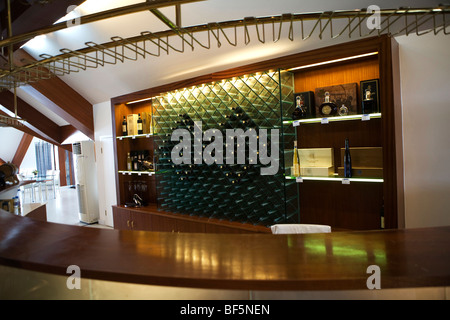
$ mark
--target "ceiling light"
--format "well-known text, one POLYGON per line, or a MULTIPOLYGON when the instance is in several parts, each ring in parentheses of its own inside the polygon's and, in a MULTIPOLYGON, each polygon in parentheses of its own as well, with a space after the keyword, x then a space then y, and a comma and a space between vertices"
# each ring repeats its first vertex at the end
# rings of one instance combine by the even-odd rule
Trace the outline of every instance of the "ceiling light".
POLYGON ((345 61, 355 59, 361 58, 369 56, 377 55, 379 53, 377 52, 373 52, 369 53, 353 56, 343 58, 332 60, 322 62, 306 65, 288 69, 288 71, 292 71, 302 69, 319 66, 333 63, 345 61))
POLYGON ((152 98, 151 96, 150 98, 146 98, 133 101, 125 103, 127 104, 127 105, 141 102, 151 100, 152 98))

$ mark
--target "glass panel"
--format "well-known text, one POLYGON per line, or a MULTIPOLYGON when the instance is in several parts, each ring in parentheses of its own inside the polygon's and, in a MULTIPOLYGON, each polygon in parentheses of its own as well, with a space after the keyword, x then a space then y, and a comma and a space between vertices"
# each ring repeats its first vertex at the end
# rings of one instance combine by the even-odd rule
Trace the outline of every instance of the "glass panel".
POLYGON ((283 125, 282 116, 292 113, 293 105, 294 81, 291 72, 270 71, 256 74, 232 78, 165 93, 153 99, 155 140, 158 146, 155 152, 158 159, 157 175, 158 207, 162 210, 173 212, 268 226, 277 223, 294 223, 299 222, 297 185, 285 178, 284 147, 293 143, 295 136, 292 125, 283 125), (183 135, 192 139, 191 143, 181 145, 182 137, 171 141, 172 132, 176 129, 183 129, 183 135), (271 165, 279 168, 267 175, 260 174, 271 165), (226 136, 228 128, 236 135, 232 138, 226 136), (273 147, 278 147, 279 153, 272 156, 271 151, 273 147), (206 132, 212 135, 211 141, 203 139, 206 132), (263 137, 263 128, 267 131, 269 137, 263 137), (199 121, 201 128, 194 126, 194 121, 199 121), (178 151, 172 160, 172 151, 178 151), (274 161, 278 156, 278 164, 274 161))

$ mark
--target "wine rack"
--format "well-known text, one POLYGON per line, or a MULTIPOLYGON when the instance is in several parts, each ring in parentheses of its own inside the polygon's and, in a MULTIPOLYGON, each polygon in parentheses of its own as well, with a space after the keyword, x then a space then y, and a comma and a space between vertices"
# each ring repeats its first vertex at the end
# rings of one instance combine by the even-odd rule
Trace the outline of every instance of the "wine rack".
MULTIPOLYGON (((188 88, 162 93, 152 99, 155 147, 158 209, 171 212, 266 226, 276 223, 299 223, 298 196, 296 182, 285 179, 285 166, 284 149, 293 143, 295 132, 292 125, 283 124, 283 119, 287 119, 293 110, 294 77, 292 73, 281 70, 276 70, 225 79, 221 81, 206 83, 188 88), (194 135, 196 123, 201 122, 203 132, 210 129, 218 130, 224 138, 221 144, 223 148, 214 151, 225 153, 227 146, 226 129, 241 129, 245 132, 264 129, 271 133, 267 144, 279 142, 279 168, 275 175, 261 175, 261 169, 264 165, 250 157, 248 149, 248 139, 244 140, 246 144, 245 163, 238 164, 236 148, 232 156, 234 161, 228 161, 223 153, 223 161, 208 164, 202 159, 201 164, 196 157, 201 157, 193 147, 188 155, 177 152, 176 156, 191 159, 190 163, 175 164, 172 153, 179 141, 171 141, 172 132, 176 129, 186 129, 193 139, 204 140, 194 135)), ((201 141, 203 150, 209 146, 209 141, 201 141)), ((238 139, 234 139, 235 146, 238 139)))

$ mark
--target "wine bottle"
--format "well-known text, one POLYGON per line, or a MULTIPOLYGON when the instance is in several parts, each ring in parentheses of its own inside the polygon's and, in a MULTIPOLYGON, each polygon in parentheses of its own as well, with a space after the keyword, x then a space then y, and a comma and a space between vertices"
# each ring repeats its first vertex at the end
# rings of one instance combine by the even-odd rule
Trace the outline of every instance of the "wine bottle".
POLYGON ((341 108, 339 110, 339 114, 340 116, 344 116, 348 115, 349 111, 347 107, 346 108, 345 104, 342 104, 341 108))
POLYGON ((302 100, 300 95, 299 94, 296 98, 296 106, 292 114, 292 119, 295 120, 301 119, 306 117, 306 108, 305 108, 303 100, 302 100))
POLYGON ((319 107, 319 111, 321 115, 326 117, 329 116, 333 116, 337 114, 338 108, 336 104, 330 101, 330 96, 329 92, 325 92, 325 101, 319 107))
POLYGON ((300 169, 298 159, 297 142, 298 141, 294 141, 294 145, 293 166, 293 175, 297 177, 300 176, 300 169))
POLYGON ((133 165, 133 169, 134 171, 138 171, 138 158, 136 154, 133 157, 132 163, 133 165))
POLYGON ((349 143, 348 138, 346 138, 345 140, 345 144, 344 163, 344 177, 346 178, 350 178, 352 175, 351 154, 350 156, 349 143))
POLYGON ((234 107, 230 108, 237 114, 243 113, 243 109, 239 106, 234 107))
POLYGON ((132 171, 132 160, 130 154, 130 152, 128 152, 127 157, 127 169, 128 171, 132 171))
POLYGON ((371 90, 371 86, 369 85, 364 92, 364 98, 362 102, 362 113, 365 114, 369 114, 373 112, 374 112, 374 107, 375 103, 373 98, 371 90))
POLYGON ((123 116, 122 129, 122 136, 126 136, 128 135, 127 124, 126 116, 123 116))
POLYGON ((143 134, 143 131, 142 120, 139 112, 138 116, 137 125, 138 134, 143 134))

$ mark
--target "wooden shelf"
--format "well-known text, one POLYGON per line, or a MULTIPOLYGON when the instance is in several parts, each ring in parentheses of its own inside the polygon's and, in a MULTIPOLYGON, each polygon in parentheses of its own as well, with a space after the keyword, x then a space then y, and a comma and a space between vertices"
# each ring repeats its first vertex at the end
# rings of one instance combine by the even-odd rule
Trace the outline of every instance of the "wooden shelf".
POLYGON ((145 138, 149 138, 153 136, 153 134, 149 133, 145 134, 132 135, 124 136, 117 136, 116 139, 119 140, 128 139, 145 138))
POLYGON ((351 178, 335 177, 329 176, 331 177, 321 177, 305 176, 301 177, 289 176, 284 177, 288 180, 295 180, 298 182, 302 182, 301 180, 322 181, 331 181, 340 182, 343 184, 348 184, 351 182, 361 182, 378 183, 382 183, 385 181, 381 178, 351 178))
POLYGON ((146 175, 150 176, 155 174, 155 172, 153 171, 123 171, 119 170, 118 172, 121 174, 126 175, 133 175, 137 174, 138 176, 142 175, 146 175))
POLYGON ((285 120, 284 119, 283 124, 291 124, 294 126, 299 126, 300 124, 319 123, 324 123, 342 121, 350 121, 355 120, 368 121, 371 119, 377 119, 381 118, 381 113, 373 113, 371 114, 367 114, 363 115, 363 114, 343 116, 330 117, 326 118, 313 118, 297 120, 285 120))

